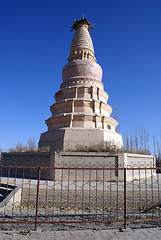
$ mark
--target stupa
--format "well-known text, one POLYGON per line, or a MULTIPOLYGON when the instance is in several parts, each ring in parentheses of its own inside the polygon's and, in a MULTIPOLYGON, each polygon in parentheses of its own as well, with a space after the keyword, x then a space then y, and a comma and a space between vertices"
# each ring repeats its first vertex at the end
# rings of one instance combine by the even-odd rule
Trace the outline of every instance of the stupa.
POLYGON ((75 22, 72 28, 75 32, 71 45, 67 64, 63 67, 62 75, 63 81, 58 92, 55 95, 55 103, 50 108, 52 115, 49 119, 46 120, 46 124, 48 128, 47 132, 41 134, 39 142, 39 148, 49 146, 51 151, 63 150, 64 151, 74 151, 87 150, 92 148, 96 148, 107 143, 114 145, 118 148, 122 148, 123 144, 121 135, 115 131, 118 123, 115 119, 110 117, 112 109, 107 103, 108 99, 108 95, 104 90, 104 86, 102 82, 102 69, 96 61, 93 44, 89 32, 93 25, 88 22, 86 18, 82 18, 80 21, 74 20, 75 22))
MULTIPOLYGON (((121 152, 113 152, 108 150, 116 148, 122 148, 123 144, 121 135, 116 132, 117 121, 110 117, 112 109, 107 103, 108 99, 108 95, 104 90, 104 86, 102 82, 102 69, 96 62, 93 45, 89 32, 93 25, 88 22, 86 18, 82 18, 80 21, 76 21, 72 27, 76 31, 71 44, 70 53, 68 58, 68 62, 63 69, 63 82, 60 87, 60 89, 55 95, 55 103, 50 107, 52 115, 46 122, 49 131, 41 134, 39 142, 39 148, 46 147, 50 147, 50 152, 44 152, 43 148, 41 152, 11 153, 2 153, 0 164, 6 166, 21 166, 50 167, 47 175, 45 169, 41 171, 41 179, 60 181, 69 181, 69 171, 63 171, 63 169, 52 169, 56 166, 73 167, 71 166, 87 168, 87 171, 80 171, 77 175, 77 180, 75 174, 70 176, 70 181, 81 181, 88 178, 89 173, 88 168, 103 167, 116 167, 121 166, 127 168, 137 166, 147 163, 149 167, 153 167, 153 172, 150 168, 147 172, 138 170, 136 171, 130 170, 126 171, 126 179, 127 181, 156 176, 156 161, 155 157, 150 155, 121 152)), ((124 181, 124 171, 114 170, 105 172, 104 181, 124 181)), ((37 171, 25 171, 25 177, 33 178, 37 178, 37 171)), ((92 177, 92 181, 102 181, 102 173, 97 175, 93 172, 92 177)), ((15 170, 10 171, 10 176, 15 177, 15 170)), ((19 171, 20 177, 24 174, 19 171)), ((4 168, 7 170, 6 177, 8 173, 8 168, 4 168)))

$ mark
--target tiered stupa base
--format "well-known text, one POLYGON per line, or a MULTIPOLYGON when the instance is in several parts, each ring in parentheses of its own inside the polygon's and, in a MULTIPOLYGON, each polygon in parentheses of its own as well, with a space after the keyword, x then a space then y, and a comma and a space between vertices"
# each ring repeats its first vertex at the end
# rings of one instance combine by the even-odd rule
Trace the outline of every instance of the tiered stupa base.
POLYGON ((114 150, 114 148, 119 148, 119 150, 122 146, 122 139, 121 135, 116 132, 112 132, 111 130, 93 129, 77 128, 61 128, 56 130, 43 133, 41 135, 39 143, 39 148, 46 146, 50 146, 50 151, 62 150, 65 151, 101 151, 114 150))

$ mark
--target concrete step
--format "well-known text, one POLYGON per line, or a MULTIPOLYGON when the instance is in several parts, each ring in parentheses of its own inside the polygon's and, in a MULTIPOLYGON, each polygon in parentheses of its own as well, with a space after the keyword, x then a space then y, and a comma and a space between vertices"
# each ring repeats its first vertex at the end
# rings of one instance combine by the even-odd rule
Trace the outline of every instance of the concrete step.
POLYGON ((17 190, 20 188, 18 187, 13 184, 14 185, 3 183, 1 183, 0 186, 0 209, 10 202, 12 202, 13 196, 15 194, 17 194, 17 190))
POLYGON ((0 211, 3 211, 5 207, 5 206, 10 208, 11 207, 14 205, 14 206, 18 206, 20 204, 21 198, 21 187, 14 184, 9 184, 1 182, 0 183, 0 211))
POLYGON ((0 203, 12 192, 14 188, 12 187, 11 189, 11 184, 9 188, 9 186, 6 185, 8 184, 1 184, 0 187, 0 203))

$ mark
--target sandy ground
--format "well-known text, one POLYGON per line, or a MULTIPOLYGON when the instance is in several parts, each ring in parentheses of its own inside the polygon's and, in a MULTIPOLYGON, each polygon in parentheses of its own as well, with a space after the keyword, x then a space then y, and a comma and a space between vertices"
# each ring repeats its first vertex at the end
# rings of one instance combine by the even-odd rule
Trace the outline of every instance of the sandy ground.
POLYGON ((87 230, 55 231, 44 231, 38 230, 37 232, 33 231, 4 231, 4 230, 0 232, 0 240, 21 240, 26 239, 26 240, 30 239, 37 240, 37 239, 42 240, 72 240, 70 239, 79 240, 77 239, 91 240, 95 239, 102 240, 116 240, 121 239, 136 240, 134 239, 141 240, 145 239, 147 240, 160 239, 161 233, 161 228, 148 228, 144 229, 128 229, 125 231, 117 230, 119 229, 113 230, 87 230))

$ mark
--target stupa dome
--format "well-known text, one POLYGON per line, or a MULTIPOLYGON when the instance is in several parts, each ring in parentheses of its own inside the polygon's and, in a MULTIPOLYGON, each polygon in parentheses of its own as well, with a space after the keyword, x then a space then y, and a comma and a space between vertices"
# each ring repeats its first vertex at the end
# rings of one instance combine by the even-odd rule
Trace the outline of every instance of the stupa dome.
POLYGON ((86 59, 82 60, 76 60, 69 63, 64 66, 62 75, 63 77, 63 82, 67 81, 71 79, 79 77, 86 78, 95 79, 93 80, 101 81, 102 79, 102 69, 100 66, 100 65, 93 61, 85 60, 86 59))

